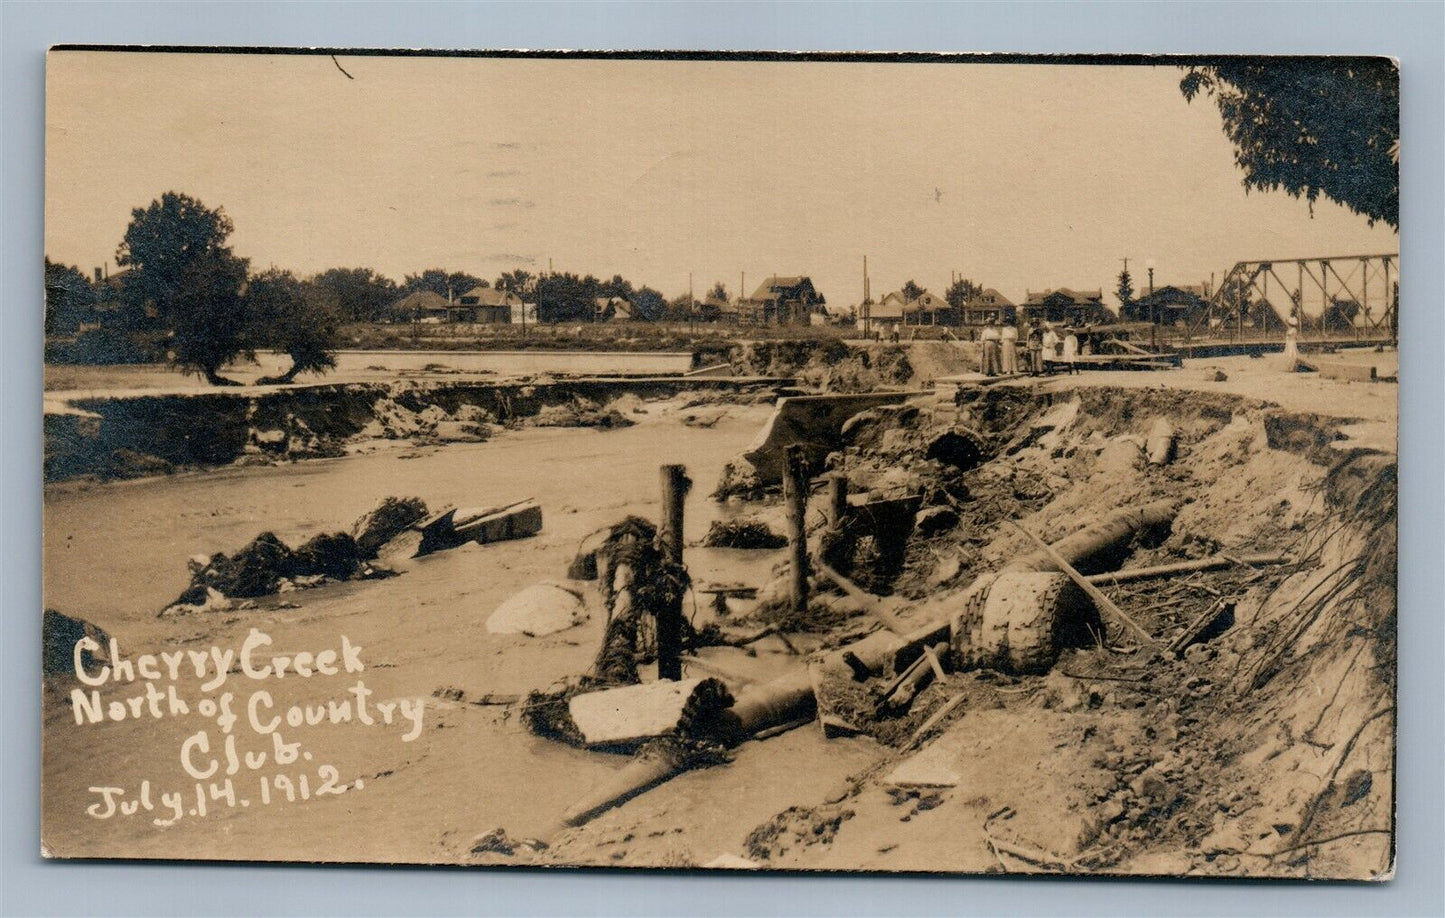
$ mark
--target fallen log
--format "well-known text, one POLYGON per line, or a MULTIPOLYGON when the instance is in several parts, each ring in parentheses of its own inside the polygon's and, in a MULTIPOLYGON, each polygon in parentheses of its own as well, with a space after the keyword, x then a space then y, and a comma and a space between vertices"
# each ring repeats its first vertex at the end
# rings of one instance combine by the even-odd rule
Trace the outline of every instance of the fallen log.
POLYGON ((1218 570, 1240 565, 1254 567, 1285 564, 1292 560, 1289 555, 1282 553, 1267 553, 1234 556, 1217 555, 1201 559, 1092 575, 1085 578, 1095 585, 1104 584, 1123 583, 1168 577, 1180 574, 1218 570))
POLYGON ((939 644, 929 647, 925 647, 922 656, 895 683, 880 699, 877 708, 879 714, 896 714, 907 710, 916 696, 934 677, 936 670, 928 662, 936 659, 936 655, 947 651, 946 645, 939 644))

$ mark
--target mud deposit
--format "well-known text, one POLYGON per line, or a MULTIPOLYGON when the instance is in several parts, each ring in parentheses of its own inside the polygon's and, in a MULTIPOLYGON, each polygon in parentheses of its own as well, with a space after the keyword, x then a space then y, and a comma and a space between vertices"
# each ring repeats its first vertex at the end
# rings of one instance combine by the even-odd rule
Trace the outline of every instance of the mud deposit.
MULTIPOLYGON (((1169 578, 1100 585, 1155 641, 1146 643, 1106 616, 1091 640, 1065 649, 1043 674, 965 665, 955 643, 944 651, 944 672, 901 709, 879 715, 879 690, 894 668, 860 681, 832 673, 818 682, 818 706, 857 727, 856 735, 826 738, 817 721, 731 747, 720 763, 691 769, 576 828, 562 829, 559 817, 631 760, 540 738, 524 729, 518 700, 589 670, 602 639, 605 614, 595 585, 564 580, 581 542, 630 514, 658 519, 658 464, 684 463, 694 483, 686 504, 687 615, 694 625, 757 630, 779 598, 784 549, 701 547, 714 521, 785 532, 777 496, 714 502, 706 494, 766 421, 769 406, 654 392, 614 408, 633 425, 526 427, 484 440, 361 452, 357 445, 386 438, 382 397, 406 407, 404 393, 372 391, 299 413, 254 398, 219 422, 196 404, 156 422, 224 432, 226 462, 244 454, 256 431, 283 429, 287 410, 321 439, 349 443, 346 455, 300 463, 224 468, 130 482, 64 481, 46 488, 46 605, 97 627, 132 654, 238 645, 253 627, 270 633, 277 653, 325 647, 345 637, 361 647, 376 699, 425 698, 426 725, 414 743, 360 723, 288 730, 362 790, 280 806, 218 807, 160 830, 141 818, 87 817, 93 786, 186 785, 176 753, 198 720, 140 719, 75 727, 66 673, 47 679, 43 839, 50 852, 70 856, 241 858, 438 863, 981 872, 1032 872, 1379 877, 1392 871, 1395 596, 1395 457, 1353 447, 1345 420, 1224 394, 1082 385, 1075 391, 1005 387, 869 410, 851 423, 822 466, 847 478, 855 505, 892 501, 910 508, 906 526, 856 533, 833 558, 879 597, 864 603, 815 578, 812 614, 744 646, 706 646, 684 660, 685 677, 719 677, 734 691, 797 671, 813 652, 877 637, 876 603, 905 628, 951 617, 973 583, 1036 549, 1010 522, 1054 543, 1119 507, 1161 500, 1178 506, 1169 528, 1136 538, 1099 570, 1285 552, 1288 564, 1240 564, 1169 578), (186 557, 236 549, 264 530, 291 545, 345 527, 387 495, 418 495, 431 507, 538 499, 546 518, 540 536, 400 561, 390 579, 334 583, 229 611, 162 620, 155 615, 187 585, 186 557), (510 595, 545 580, 568 583, 586 596, 586 621, 542 637, 490 634, 482 623, 510 595), (1172 462, 1150 465, 1145 442, 1160 417, 1176 431, 1172 462), (1168 643, 1227 602, 1233 616, 1175 653, 1168 643), (724 581, 758 588, 717 613, 700 587, 724 581)), ((490 413, 473 423, 502 424, 520 388, 494 387, 487 405, 458 390, 455 401, 490 413)), ((278 706, 322 701, 327 689, 300 678, 267 684, 278 706)), ((814 359, 753 355, 753 372, 795 371, 814 359)), ((172 463, 201 449, 178 440, 151 454, 172 463)), ((827 512, 820 492, 806 510, 815 542, 827 512)), ((918 370, 870 363, 866 371, 908 381, 918 370)))

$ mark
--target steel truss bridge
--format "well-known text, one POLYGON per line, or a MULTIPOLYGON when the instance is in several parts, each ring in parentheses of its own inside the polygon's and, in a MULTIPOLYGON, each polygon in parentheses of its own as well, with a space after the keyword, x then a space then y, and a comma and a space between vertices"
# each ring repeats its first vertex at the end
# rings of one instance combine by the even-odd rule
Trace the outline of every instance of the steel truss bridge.
POLYGON ((1302 337, 1389 340, 1397 339, 1399 253, 1380 254, 1246 261, 1235 264, 1211 295, 1208 310, 1196 316, 1188 330, 1190 336, 1211 335, 1246 337, 1252 332, 1282 333, 1291 314, 1297 315, 1302 337))

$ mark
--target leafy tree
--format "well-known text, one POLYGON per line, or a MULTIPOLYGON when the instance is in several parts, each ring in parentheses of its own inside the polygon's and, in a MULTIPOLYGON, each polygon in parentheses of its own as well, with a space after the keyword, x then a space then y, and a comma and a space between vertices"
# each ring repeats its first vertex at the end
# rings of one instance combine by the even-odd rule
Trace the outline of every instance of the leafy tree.
MULTIPOLYGON (((1222 284, 1219 293, 1220 301, 1225 307, 1225 321, 1230 326, 1241 324, 1257 328, 1268 328, 1271 324, 1278 326, 1281 321, 1270 302, 1256 296, 1256 290, 1245 278, 1235 277, 1222 284)), ((1291 304, 1296 304, 1295 294, 1291 294, 1291 304)))
POLYGON ((1399 184, 1399 73, 1394 63, 1384 58, 1343 57, 1339 58, 1243 58, 1214 64, 1189 66, 1179 87, 1188 102, 1202 94, 1213 97, 1223 118, 1223 128, 1235 146, 1235 162, 1244 172, 1245 189, 1283 190, 1312 204, 1323 194, 1371 221, 1383 221, 1398 230, 1399 184))
POLYGON ((228 362, 251 353, 243 337, 247 327, 240 295, 247 273, 247 261, 234 255, 226 244, 234 226, 221 208, 209 209, 198 200, 179 192, 166 192, 147 207, 132 210, 132 218, 116 256, 117 265, 128 268, 121 290, 122 300, 133 313, 155 312, 161 324, 172 333, 173 361, 186 372, 197 372, 214 384, 229 384, 217 371, 228 362))
POLYGON ((666 298, 661 292, 649 287, 645 286, 636 291, 632 299, 634 317, 647 321, 657 321, 665 316, 667 305, 666 298))
POLYGON ((729 302, 729 298, 727 289, 723 282, 717 281, 713 286, 707 295, 706 299, 721 303, 729 302))
POLYGON ((1359 302, 1352 297, 1333 296, 1322 317, 1322 323, 1325 328, 1352 328, 1361 310, 1359 302))
POLYGON ((917 299, 926 291, 911 279, 909 279, 900 291, 905 301, 910 302, 917 299))
POLYGON ((79 331, 80 325, 92 319, 96 300, 95 292, 87 278, 78 268, 52 261, 46 256, 44 281, 45 287, 45 334, 72 334, 79 331))
POLYGON ((441 268, 429 268, 417 275, 405 275, 400 291, 401 296, 409 295, 416 292, 430 291, 446 299, 449 294, 460 296, 478 286, 486 287, 491 286, 486 281, 464 272, 450 272, 441 268))
POLYGON ((600 284, 595 277, 584 278, 572 273, 552 273, 536 280, 535 288, 538 321, 545 322, 595 321, 595 302, 600 293, 600 284))
POLYGON ((235 256, 227 249, 205 251, 189 262, 178 276, 178 291, 170 297, 164 315, 168 316, 173 362, 185 371, 199 373, 212 385, 237 385, 234 381, 219 375, 221 367, 238 359, 254 360, 254 349, 248 337, 251 329, 242 295, 248 269, 248 261, 235 256))
POLYGON ((1132 317, 1134 298, 1134 289, 1132 283, 1132 277, 1125 267, 1118 276, 1117 281, 1116 295, 1120 303, 1120 316, 1125 319, 1132 317))
POLYGON ((316 283, 298 280, 290 271, 272 269, 251 279, 245 294, 248 317, 251 323, 250 342, 257 347, 265 346, 287 354, 293 363, 281 376, 263 378, 257 382, 289 384, 302 372, 323 373, 336 366, 334 351, 338 341, 339 305, 331 293, 316 283))
POLYGON ((597 295, 603 297, 623 297, 631 302, 636 292, 631 282, 626 280, 620 275, 614 275, 613 279, 600 284, 597 295))
POLYGON ((519 295, 530 291, 534 276, 528 271, 520 269, 501 274, 495 283, 495 288, 519 295))
POLYGON ((982 293, 982 286, 968 279, 959 278, 950 285, 945 295, 945 299, 954 310, 962 309, 966 302, 982 293))
POLYGON ((376 321, 384 315, 388 307, 401 296, 394 281, 368 268, 353 268, 333 268, 316 275, 313 282, 317 289, 331 297, 344 318, 353 321, 376 321))

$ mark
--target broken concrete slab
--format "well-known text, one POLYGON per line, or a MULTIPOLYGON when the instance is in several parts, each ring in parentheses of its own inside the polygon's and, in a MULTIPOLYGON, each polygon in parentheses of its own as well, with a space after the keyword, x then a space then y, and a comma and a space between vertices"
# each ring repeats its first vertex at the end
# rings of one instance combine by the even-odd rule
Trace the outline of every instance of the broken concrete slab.
POLYGON ((569 713, 587 745, 618 745, 634 743, 673 732, 679 726, 684 710, 693 694, 707 679, 694 679, 663 681, 633 685, 576 695, 569 700, 569 713))
POLYGON ((486 544, 537 535, 542 529, 542 510, 535 500, 531 498, 510 504, 496 507, 449 509, 432 516, 417 525, 423 535, 417 554, 425 554, 457 547, 468 542, 486 544))
POLYGON ((473 541, 484 544, 536 535, 542 528, 542 510, 535 500, 529 499, 500 508, 458 509, 452 517, 454 532, 465 541, 473 541))
POLYGON ((427 509, 424 500, 414 497, 387 497, 375 508, 358 519, 350 531, 365 558, 375 558, 383 545, 426 517, 427 509))
POLYGON ((1315 372, 1321 377, 1346 381, 1373 382, 1378 378, 1377 366, 1370 364, 1366 364, 1297 359, 1296 366, 1307 371, 1315 372))
POLYGON ((906 759, 884 777, 884 783, 899 788, 923 788, 956 787, 962 780, 962 776, 957 769, 958 751, 952 743, 935 743, 906 759))
POLYGON ((541 583, 526 588, 503 602, 488 619, 485 627, 489 634, 523 634, 535 637, 555 633, 577 625, 587 618, 581 593, 554 583, 541 583))

